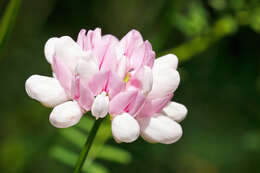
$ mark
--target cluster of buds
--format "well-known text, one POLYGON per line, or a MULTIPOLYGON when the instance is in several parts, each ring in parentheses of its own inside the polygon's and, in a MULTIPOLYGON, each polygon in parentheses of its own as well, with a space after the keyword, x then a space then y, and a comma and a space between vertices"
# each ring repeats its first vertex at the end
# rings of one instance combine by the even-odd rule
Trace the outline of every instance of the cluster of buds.
POLYGON ((32 98, 37 100, 47 107, 53 107, 49 120, 52 125, 59 128, 64 128, 72 126, 78 123, 85 112, 90 111, 96 119, 111 116, 111 126, 114 139, 118 142, 134 142, 140 135, 146 140, 150 142, 168 144, 176 142, 182 135, 182 129, 179 122, 183 120, 187 114, 187 110, 185 106, 175 102, 171 102, 172 97, 180 82, 180 77, 177 68, 178 60, 176 56, 172 54, 165 55, 155 60, 155 54, 149 41, 144 41, 140 33, 135 30, 129 31, 120 41, 112 35, 101 35, 101 29, 89 30, 90 31, 81 30, 79 34, 76 43, 70 36, 55 37, 51 38, 46 42, 44 50, 46 59, 50 63, 53 70, 53 77, 49 77, 38 75, 33 75, 27 79, 25 86, 28 95, 32 98))

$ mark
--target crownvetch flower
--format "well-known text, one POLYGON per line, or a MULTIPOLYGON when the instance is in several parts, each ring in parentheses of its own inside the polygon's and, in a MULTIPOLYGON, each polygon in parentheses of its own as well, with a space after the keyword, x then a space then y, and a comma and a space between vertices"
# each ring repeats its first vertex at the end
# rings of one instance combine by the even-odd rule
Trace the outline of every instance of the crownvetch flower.
POLYGON ((27 94, 32 98, 39 101, 45 106, 54 108, 50 115, 49 119, 52 125, 59 128, 64 128, 72 126, 78 123, 84 113, 90 110, 96 119, 111 115, 111 126, 114 139, 118 142, 134 142, 140 135, 146 140, 150 142, 168 144, 176 142, 182 135, 182 129, 179 123, 184 119, 187 113, 186 107, 179 103, 171 102, 172 97, 180 82, 180 77, 177 70, 178 60, 175 55, 171 54, 160 57, 155 60, 155 54, 149 41, 144 41, 139 31, 133 30, 128 33, 120 40, 111 35, 101 35, 101 30, 99 28, 86 32, 84 29, 80 31, 76 42, 68 36, 56 37, 50 38, 46 43, 44 49, 46 60, 50 63, 53 70, 53 77, 49 77, 37 75, 33 75, 27 79, 25 86, 27 94))

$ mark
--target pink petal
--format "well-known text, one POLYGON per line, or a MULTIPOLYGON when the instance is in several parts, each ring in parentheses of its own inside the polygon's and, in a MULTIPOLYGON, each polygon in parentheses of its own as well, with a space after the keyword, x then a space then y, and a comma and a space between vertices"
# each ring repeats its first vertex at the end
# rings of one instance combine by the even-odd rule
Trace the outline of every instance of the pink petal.
POLYGON ((115 47, 118 42, 118 41, 114 36, 110 35, 107 35, 102 38, 102 43, 99 48, 99 52, 95 52, 98 54, 99 64, 99 69, 103 71, 112 70, 114 70, 117 66, 117 60, 116 56, 115 47))
POLYGON ((77 42, 80 46, 82 50, 86 51, 84 50, 86 50, 86 45, 85 47, 86 42, 85 44, 86 37, 85 33, 86 35, 86 30, 85 29, 81 29, 81 30, 78 35, 77 42))
POLYGON ((132 77, 129 82, 130 85, 135 87, 140 90, 142 89, 142 84, 140 80, 139 81, 139 77, 138 79, 135 75, 135 77, 132 77))
POLYGON ((89 82, 89 87, 92 92, 94 95, 98 95, 101 91, 106 89, 106 87, 109 77, 109 73, 110 73, 109 71, 103 72, 99 71, 101 72, 96 73, 89 82))
POLYGON ((134 50, 130 58, 129 57, 130 63, 130 69, 136 69, 136 70, 140 68, 143 64, 143 60, 145 56, 145 50, 146 52, 145 45, 144 43, 142 44, 134 50))
POLYGON ((129 105, 128 110, 129 108, 128 112, 126 109, 126 113, 127 112, 133 116, 135 117, 143 107, 145 102, 145 98, 147 98, 140 92, 138 92, 138 94, 133 102, 129 105))
POLYGON ((101 30, 100 28, 96 28, 93 32, 93 30, 89 30, 85 39, 86 46, 85 44, 86 51, 87 50, 92 50, 98 45, 101 40, 101 30))
POLYGON ((86 110, 87 111, 91 109, 92 104, 94 100, 94 96, 90 90, 84 83, 85 82, 81 82, 80 80, 79 89, 79 94, 80 96, 78 100, 80 106, 86 110))
POLYGON ((144 43, 145 47, 145 54, 143 60, 143 65, 145 65, 151 68, 152 68, 154 63, 155 57, 155 53, 152 49, 152 47, 149 41, 147 39, 144 43))
POLYGON ((124 85, 124 83, 119 76, 115 73, 111 72, 110 75, 108 85, 107 87, 109 96, 111 100, 115 95, 116 95, 123 89, 124 85))
POLYGON ((152 69, 150 67, 144 66, 143 67, 136 71, 133 71, 133 75, 130 79, 129 84, 143 91, 143 93, 147 94, 151 91, 153 83, 152 69))
POLYGON ((148 117, 152 116, 156 113, 160 113, 163 108, 169 103, 173 95, 174 94, 170 94, 166 96, 161 98, 151 99, 149 100, 147 99, 142 110, 138 116, 139 117, 148 117))
POLYGON ((74 100, 78 100, 80 96, 80 80, 79 76, 76 76, 72 78, 71 91, 71 95, 73 99, 74 100))
POLYGON ((67 66, 58 58, 54 57, 53 60, 53 70, 56 76, 56 77, 59 81, 62 86, 65 90, 66 92, 70 94, 72 81, 73 76, 71 72, 67 66))
POLYGON ((112 43, 113 42, 117 43, 119 40, 114 36, 110 34, 107 34, 102 36, 102 40, 108 41, 106 40, 112 39, 112 43))
MULTIPOLYGON (((126 63, 126 71, 133 71, 133 76, 135 72, 136 73, 145 66, 147 66, 151 68, 153 67, 155 57, 155 53, 152 49, 152 47, 149 41, 144 42, 142 37, 140 33, 136 30, 132 30, 123 37, 120 42, 117 46, 116 51, 116 55, 119 59, 123 56, 125 56, 127 60, 126 63)), ((135 86, 139 88, 138 81, 136 80, 132 80, 135 86)))
POLYGON ((119 114, 123 113, 125 108, 127 108, 128 105, 134 100, 138 93, 138 91, 136 90, 128 90, 130 91, 121 92, 114 97, 110 102, 109 113, 112 114, 119 114))
POLYGON ((121 56, 121 57, 122 58, 118 59, 117 70, 116 71, 118 75, 121 79, 122 80, 124 80, 126 73, 126 57, 125 56, 121 56))
POLYGON ((155 54, 149 41, 147 41, 143 42, 142 37, 138 35, 141 33, 132 31, 127 34, 120 42, 120 43, 117 48, 117 57, 121 57, 120 53, 121 54, 125 55, 127 58, 127 71, 133 69, 137 71, 144 66, 147 66, 151 68, 153 67, 154 60, 155 58, 155 54))
POLYGON ((121 39, 120 44, 122 44, 124 48, 124 53, 126 57, 131 57, 132 54, 136 48, 137 48, 143 43, 143 39, 140 33, 136 30, 132 30, 129 32, 121 39))
POLYGON ((153 67, 153 65, 155 58, 155 54, 149 41, 145 41, 145 42, 135 49, 133 53, 129 59, 130 61, 130 69, 134 69, 138 71, 138 70, 144 66, 147 66, 151 68, 153 67))

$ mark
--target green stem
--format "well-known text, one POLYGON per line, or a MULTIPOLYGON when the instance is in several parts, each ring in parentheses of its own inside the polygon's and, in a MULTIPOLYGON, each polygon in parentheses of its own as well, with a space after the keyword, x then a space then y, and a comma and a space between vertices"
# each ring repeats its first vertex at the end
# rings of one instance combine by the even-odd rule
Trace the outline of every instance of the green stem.
POLYGON ((75 166, 74 173, 80 173, 80 172, 85 161, 90 150, 94 139, 101 124, 104 119, 105 118, 101 118, 97 120, 96 120, 93 126, 87 139, 85 144, 82 149, 80 153, 80 155, 75 166))
POLYGON ((16 20, 17 16, 18 16, 18 12, 20 8, 22 0, 10 0, 8 6, 7 6, 5 11, 1 19, 0 20, 0 54, 2 57, 2 51, 4 48, 10 35, 12 30, 13 30, 16 20))

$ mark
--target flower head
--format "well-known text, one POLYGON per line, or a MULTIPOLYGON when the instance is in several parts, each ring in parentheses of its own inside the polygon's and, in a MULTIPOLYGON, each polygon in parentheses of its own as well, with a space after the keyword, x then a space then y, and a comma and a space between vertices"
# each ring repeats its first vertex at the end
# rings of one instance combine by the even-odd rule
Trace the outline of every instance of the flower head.
POLYGON ((81 30, 79 34, 76 42, 71 38, 67 36, 50 38, 45 45, 44 51, 46 59, 50 63, 53 70, 53 77, 34 75, 27 79, 25 86, 27 92, 30 97, 37 100, 46 106, 54 108, 50 115, 50 123, 56 127, 63 128, 72 126, 77 123, 85 112, 90 111, 96 119, 103 118, 110 113, 112 126, 112 132, 114 139, 118 142, 133 142, 141 135, 146 141, 168 144, 175 142, 182 136, 182 128, 178 123, 184 119, 187 113, 187 109, 184 105, 170 101, 180 82, 180 76, 176 69, 178 64, 178 60, 176 56, 171 54, 161 57, 155 60, 155 54, 149 41, 144 41, 139 31, 133 30, 128 33, 120 40, 111 35, 101 35, 101 29, 89 30, 90 31, 81 30))

